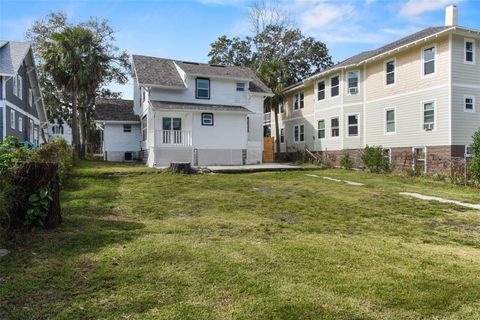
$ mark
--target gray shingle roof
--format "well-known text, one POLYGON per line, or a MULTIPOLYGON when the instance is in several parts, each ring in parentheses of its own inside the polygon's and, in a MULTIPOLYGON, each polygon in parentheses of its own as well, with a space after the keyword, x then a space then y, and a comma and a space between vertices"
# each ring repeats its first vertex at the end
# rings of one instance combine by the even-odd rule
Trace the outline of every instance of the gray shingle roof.
POLYGON ((244 107, 238 106, 225 105, 209 104, 185 103, 164 101, 151 101, 153 107, 157 109, 166 110, 187 110, 210 111, 226 111, 245 112, 250 113, 251 111, 244 107))
POLYGON ((30 44, 25 42, 21 42, 9 41, 0 40, 0 74, 13 75, 17 72, 30 49, 30 44))
POLYGON ((190 62, 137 55, 132 56, 134 69, 137 79, 140 84, 165 86, 170 87, 185 87, 185 85, 175 65, 176 65, 187 74, 217 77, 233 78, 249 80, 249 89, 253 92, 258 92, 271 93, 270 89, 258 78, 253 70, 245 67, 212 65, 202 63, 190 62))
POLYGON ((134 114, 133 107, 133 100, 115 99, 111 99, 97 98, 95 102, 95 110, 94 117, 95 121, 140 121, 139 116, 134 114))

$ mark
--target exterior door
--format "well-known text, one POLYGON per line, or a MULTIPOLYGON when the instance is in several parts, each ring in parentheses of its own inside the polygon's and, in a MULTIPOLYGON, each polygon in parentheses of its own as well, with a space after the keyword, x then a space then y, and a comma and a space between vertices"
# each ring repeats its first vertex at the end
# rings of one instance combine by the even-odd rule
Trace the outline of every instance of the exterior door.
POLYGON ((271 137, 264 137, 264 143, 263 158, 263 162, 273 162, 274 160, 274 139, 271 137))

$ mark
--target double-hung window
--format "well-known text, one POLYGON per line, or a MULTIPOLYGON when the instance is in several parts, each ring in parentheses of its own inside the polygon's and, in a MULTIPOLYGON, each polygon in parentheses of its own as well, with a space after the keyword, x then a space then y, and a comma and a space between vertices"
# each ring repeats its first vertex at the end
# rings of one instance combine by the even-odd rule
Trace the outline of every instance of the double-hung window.
POLYGON ((358 115, 348 115, 347 122, 348 120, 348 136, 358 136, 359 134, 359 128, 358 115))
POLYGON ((471 39, 465 39, 465 45, 464 62, 467 63, 471 64, 475 64, 475 40, 471 39))
MULTIPOLYGON (((214 124, 214 117, 213 113, 202 113, 201 118, 202 116, 202 126, 213 126, 214 124)), ((248 126, 248 116, 247 118, 247 128, 248 126)), ((247 130, 248 132, 248 127, 247 130)))
POLYGON ((241 92, 245 91, 245 83, 236 83, 236 91, 241 92))
POLYGON ((280 131, 280 143, 284 143, 284 128, 281 128, 280 131))
POLYGON ((123 127, 123 132, 129 133, 132 132, 132 128, 131 124, 124 124, 123 127))
POLYGON ((391 108, 392 109, 386 109, 385 112, 385 131, 387 134, 396 132, 395 110, 396 109, 391 108))
POLYGON ((432 74, 436 73, 435 72, 435 46, 433 46, 423 49, 423 74, 424 76, 432 74))
POLYGON ((304 94, 302 91, 299 95, 300 109, 304 108, 304 94))
POLYGON ((199 99, 210 99, 210 80, 206 78, 197 78, 196 81, 196 98, 199 99))
POLYGON ((141 124, 142 122, 142 139, 143 141, 147 140, 147 115, 146 115, 144 116, 143 116, 142 120, 141 124))
POLYGON ((386 79, 386 85, 391 85, 395 83, 395 69, 396 65, 395 64, 395 60, 390 60, 385 63, 385 68, 386 76, 385 81, 386 79))
POLYGON ((285 108, 284 101, 282 98, 279 102, 279 109, 280 113, 284 113, 285 112, 285 108))
POLYGON ((14 95, 16 96, 18 95, 18 91, 17 87, 18 83, 18 79, 17 81, 18 76, 17 75, 11 78, 12 80, 12 90, 14 95))
POLYGON ((295 125, 294 128, 294 142, 296 143, 300 142, 304 142, 304 125, 295 125))
POLYGON ((331 137, 339 137, 339 118, 337 117, 333 117, 335 118, 331 118, 331 137))
POLYGON ((359 72, 357 71, 351 71, 347 73, 347 82, 348 80, 347 87, 348 85, 348 90, 347 94, 351 95, 356 94, 358 94, 359 90, 358 86, 359 80, 359 72))
POLYGON ((325 81, 323 80, 321 81, 319 81, 317 85, 317 99, 320 101, 325 99, 325 81))
POLYGON ((423 130, 426 131, 430 131, 434 130, 435 126, 435 106, 434 102, 425 102, 427 103, 423 103, 423 130))
POLYGON ((17 94, 16 94, 21 100, 23 97, 23 80, 22 76, 18 75, 17 78, 17 94))
POLYGON ((331 91, 331 97, 334 97, 339 95, 339 76, 335 76, 330 79, 331 91))
POLYGON ((464 98, 464 110, 468 112, 474 112, 475 110, 475 96, 471 95, 465 95, 464 98))
POLYGON ((18 130, 21 132, 23 132, 23 118, 20 116, 19 115, 18 122, 18 130))
POLYGON ((10 121, 11 129, 15 129, 16 127, 16 115, 15 110, 10 110, 10 121))
POLYGON ((304 94, 305 93, 301 92, 294 95, 294 110, 296 110, 304 108, 304 94))
POLYGON ((31 88, 29 88, 28 93, 28 100, 29 98, 28 103, 29 107, 32 107, 33 105, 33 92, 31 88))
POLYGON ((325 137, 325 120, 319 120, 318 123, 318 139, 324 139, 325 137))
POLYGON ((427 148, 425 147, 414 147, 413 150, 413 167, 415 174, 423 174, 427 172, 427 148))
POLYGON ((33 143, 34 139, 34 124, 33 120, 30 120, 29 123, 29 141, 33 143))

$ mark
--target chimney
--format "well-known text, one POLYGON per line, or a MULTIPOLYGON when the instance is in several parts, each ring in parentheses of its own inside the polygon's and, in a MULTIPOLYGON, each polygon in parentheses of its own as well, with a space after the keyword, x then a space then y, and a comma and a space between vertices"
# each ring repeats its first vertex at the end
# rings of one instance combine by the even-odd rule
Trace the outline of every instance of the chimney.
POLYGON ((457 7, 454 5, 449 5, 451 6, 447 6, 445 10, 445 26, 456 26, 457 24, 457 7))

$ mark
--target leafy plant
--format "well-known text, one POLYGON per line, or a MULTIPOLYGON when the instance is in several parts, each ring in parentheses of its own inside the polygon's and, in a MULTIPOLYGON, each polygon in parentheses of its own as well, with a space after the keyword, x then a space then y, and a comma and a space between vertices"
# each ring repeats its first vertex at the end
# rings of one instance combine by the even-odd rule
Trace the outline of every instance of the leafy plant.
POLYGON ((346 154, 343 154, 340 160, 340 164, 343 168, 348 170, 352 169, 353 165, 353 162, 348 153, 344 153, 346 154))
POLYGON ((472 157, 470 167, 472 176, 476 181, 480 181, 480 129, 474 133, 473 137, 473 142, 471 145, 472 157))
POLYGON ((35 152, 31 157, 30 161, 50 162, 54 162, 58 163, 59 175, 61 179, 69 172, 73 165, 73 161, 71 149, 68 145, 66 141, 61 137, 57 137, 54 141, 44 144, 39 148, 35 152))
POLYGON ((384 156, 384 152, 382 146, 367 146, 363 150, 361 158, 365 165, 369 170, 369 171, 374 173, 387 172, 390 170, 389 160, 384 156))
POLYGON ((22 146, 17 137, 13 136, 7 136, 0 145, 0 175, 5 175, 14 165, 17 161, 24 160, 28 157, 28 149, 22 146))
POLYGON ((47 187, 42 187, 41 189, 31 195, 28 200, 30 207, 27 211, 25 219, 25 225, 30 226, 38 225, 43 226, 44 220, 47 214, 48 207, 50 203, 53 199, 51 195, 51 190, 47 187))

